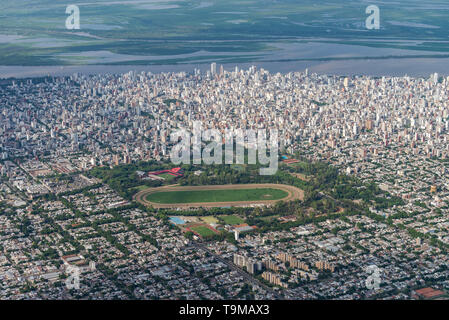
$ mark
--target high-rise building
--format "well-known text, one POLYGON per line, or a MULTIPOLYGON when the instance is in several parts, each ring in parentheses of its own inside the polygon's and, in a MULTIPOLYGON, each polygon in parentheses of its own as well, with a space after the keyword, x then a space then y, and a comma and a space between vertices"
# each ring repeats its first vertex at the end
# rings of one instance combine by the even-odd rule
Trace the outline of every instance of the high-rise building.
POLYGON ((113 157, 113 161, 115 166, 118 166, 120 163, 119 157, 116 153, 113 157))
POLYGON ((248 272, 248 273, 253 274, 257 271, 261 271, 263 266, 262 263, 256 261, 252 259, 242 255, 236 254, 234 254, 233 260, 235 265, 239 266, 240 267, 245 267, 248 272))
POLYGON ((322 261, 317 261, 314 266, 320 270, 328 270, 332 272, 336 271, 335 270, 335 266, 329 263, 330 262, 322 261))
POLYGON ((211 64, 211 74, 212 76, 216 75, 217 71, 217 65, 215 62, 211 64))
POLYGON ((282 287, 287 288, 288 286, 286 283, 282 282, 282 281, 279 275, 276 274, 271 272, 265 272, 262 274, 262 278, 271 283, 282 287))
POLYGON ((439 76, 439 74, 438 73, 434 73, 433 75, 432 73, 431 80, 435 85, 438 84, 439 76))

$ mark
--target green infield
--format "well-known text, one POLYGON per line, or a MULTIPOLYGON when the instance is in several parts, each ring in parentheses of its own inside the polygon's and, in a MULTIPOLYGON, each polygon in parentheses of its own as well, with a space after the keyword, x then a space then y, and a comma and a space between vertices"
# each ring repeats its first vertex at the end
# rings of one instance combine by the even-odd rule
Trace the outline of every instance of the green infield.
POLYGON ((183 191, 178 191, 158 192, 150 194, 145 199, 150 202, 163 204, 186 203, 199 203, 222 202, 251 201, 278 200, 282 199, 288 196, 287 192, 279 189, 267 188, 260 188, 260 189, 218 190, 183 191))
POLYGON ((191 227, 190 229, 198 234, 202 237, 204 238, 214 236, 216 233, 210 229, 204 226, 194 226, 196 227, 191 227))
POLYGON ((225 224, 232 225, 236 225, 244 223, 244 220, 241 218, 237 216, 233 215, 228 215, 230 216, 221 216, 220 219, 224 221, 225 224))

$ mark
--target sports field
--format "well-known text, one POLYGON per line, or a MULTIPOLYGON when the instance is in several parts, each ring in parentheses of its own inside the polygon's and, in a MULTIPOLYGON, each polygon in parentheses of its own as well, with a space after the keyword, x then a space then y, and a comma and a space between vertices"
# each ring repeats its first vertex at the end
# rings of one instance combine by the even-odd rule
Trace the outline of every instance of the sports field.
POLYGON ((204 217, 199 218, 206 223, 210 224, 214 224, 219 223, 219 220, 216 218, 212 216, 208 216, 204 217))
POLYGON ((278 201, 290 201, 304 198, 304 193, 302 190, 292 186, 279 184, 242 184, 238 185, 221 185, 199 186, 184 186, 174 185, 155 188, 149 188, 140 192, 134 196, 134 200, 148 206, 152 206, 155 208, 174 208, 223 207, 240 206, 263 205, 270 205, 274 204, 278 201))
POLYGON ((244 220, 241 218, 237 216, 233 215, 228 215, 230 216, 223 216, 219 217, 226 223, 224 224, 235 225, 236 225, 244 223, 244 220))
POLYGON ((189 191, 179 191, 161 192, 149 194, 146 198, 147 201, 156 203, 167 204, 185 203, 208 202, 222 202, 245 201, 272 200, 279 200, 288 196, 287 192, 282 190, 269 188, 264 188, 260 189, 252 189, 230 190, 211 190, 189 191))
POLYGON ((159 177, 161 177, 165 179, 166 181, 170 181, 175 179, 176 177, 176 176, 166 173, 162 174, 160 174, 159 177))
POLYGON ((215 235, 216 233, 209 228, 204 226, 194 226, 196 227, 191 227, 190 229, 204 238, 205 237, 209 237, 215 235))

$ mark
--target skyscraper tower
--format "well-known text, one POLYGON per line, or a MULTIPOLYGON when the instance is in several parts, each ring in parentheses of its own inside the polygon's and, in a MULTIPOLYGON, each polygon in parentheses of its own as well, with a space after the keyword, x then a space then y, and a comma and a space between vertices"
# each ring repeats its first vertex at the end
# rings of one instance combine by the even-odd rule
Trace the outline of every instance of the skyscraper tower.
POLYGON ((217 65, 215 62, 211 64, 211 74, 212 76, 216 75, 217 71, 217 65))

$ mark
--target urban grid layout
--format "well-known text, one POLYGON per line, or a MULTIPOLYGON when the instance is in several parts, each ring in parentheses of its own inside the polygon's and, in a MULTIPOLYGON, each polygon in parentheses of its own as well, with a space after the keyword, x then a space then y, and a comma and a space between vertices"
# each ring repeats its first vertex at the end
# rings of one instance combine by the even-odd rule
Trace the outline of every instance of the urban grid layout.
POLYGON ((449 287, 447 262, 449 186, 446 179, 449 149, 448 79, 432 74, 430 78, 353 76, 349 77, 320 75, 307 71, 276 74, 254 67, 227 71, 213 63, 207 72, 169 73, 131 72, 119 75, 79 75, 6 81, 0 88, 1 211, 0 298, 5 299, 364 299, 372 298, 405 299, 444 297, 449 287), (259 164, 172 164, 169 151, 177 141, 170 140, 170 133, 179 128, 191 128, 195 121, 201 121, 203 126, 220 130, 242 128, 276 128, 279 132, 279 168, 273 176, 258 175, 259 164), (80 269, 80 288, 66 288, 70 265, 80 269), (206 206, 215 201, 245 201, 234 205, 206 206), (236 198, 234 185, 245 184, 236 198), (276 185, 289 185, 291 189, 276 189, 276 185), (218 193, 216 186, 231 185, 218 193), (281 200, 300 190, 287 201, 281 200))
MULTIPOLYGON (((344 0, 69 0, 0 1, 0 302, 14 305, 16 300, 43 300, 57 305, 99 300, 104 304, 100 311, 131 310, 143 305, 146 318, 158 313, 169 319, 257 317, 278 319, 283 311, 301 317, 309 304, 315 314, 331 301, 394 300, 449 300, 449 2, 445 0, 344 0)), ((70 306, 60 314, 79 312, 90 315, 85 308, 70 306)), ((369 306, 360 315, 379 310, 384 315, 386 309, 369 306)), ((34 308, 14 308, 14 312, 31 309, 37 315, 34 308)))

